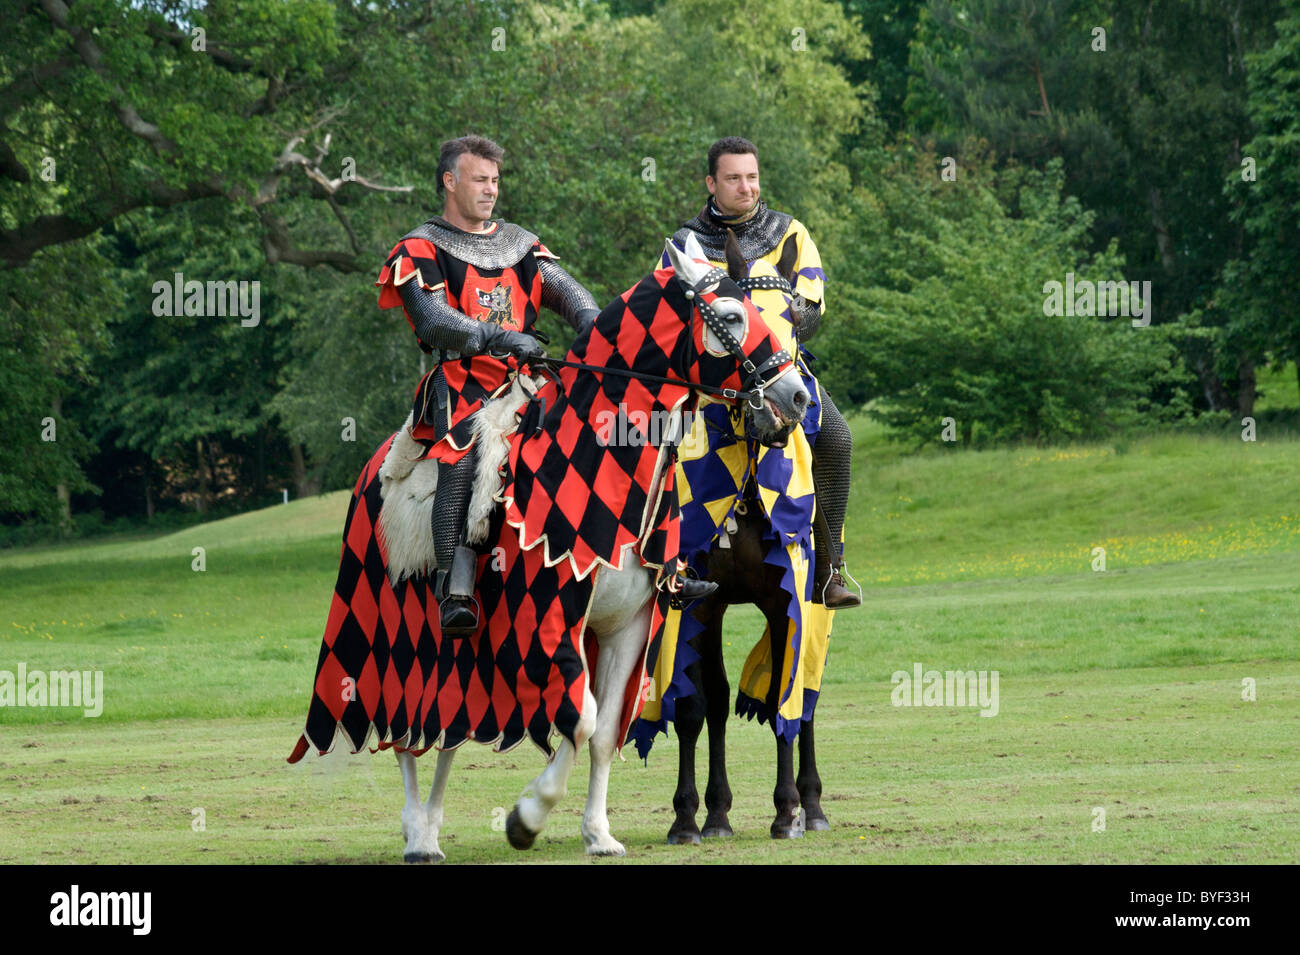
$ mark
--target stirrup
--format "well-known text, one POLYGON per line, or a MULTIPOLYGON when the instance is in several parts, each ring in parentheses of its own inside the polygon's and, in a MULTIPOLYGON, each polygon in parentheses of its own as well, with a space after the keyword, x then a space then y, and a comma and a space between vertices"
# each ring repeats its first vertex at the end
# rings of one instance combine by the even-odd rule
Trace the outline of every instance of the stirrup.
POLYGON ((847 564, 843 561, 837 566, 832 566, 819 594, 816 595, 818 601, 829 610, 844 609, 849 609, 860 606, 863 598, 861 585, 852 576, 847 569, 847 564), (838 585, 840 589, 844 591, 844 596, 838 598, 834 604, 827 603, 827 594, 833 584, 838 585), (844 587, 842 576, 848 578, 856 589, 856 594, 844 587))
POLYGON ((672 589, 671 581, 665 586, 669 597, 669 605, 672 609, 681 610, 697 600, 707 597, 717 591, 718 586, 717 582, 702 580, 697 577, 682 575, 680 579, 680 585, 676 590, 672 589))
POLYGON ((459 544, 455 551, 451 568, 444 573, 440 571, 439 588, 435 595, 438 599, 440 627, 443 633, 455 637, 462 637, 473 633, 478 627, 481 609, 474 595, 476 580, 478 554, 471 548, 459 544))
POLYGON ((470 598, 449 597, 439 602, 439 617, 440 629, 443 634, 455 638, 465 637, 474 633, 478 626, 480 610, 477 600, 471 596, 470 598))

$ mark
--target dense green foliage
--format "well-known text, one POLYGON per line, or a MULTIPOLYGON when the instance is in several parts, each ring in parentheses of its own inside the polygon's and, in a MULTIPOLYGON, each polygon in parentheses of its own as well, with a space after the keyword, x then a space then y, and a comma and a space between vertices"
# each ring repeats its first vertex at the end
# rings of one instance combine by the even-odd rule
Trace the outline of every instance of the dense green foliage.
MULTIPOLYGON (((0 416, 0 522, 58 525, 184 509, 207 514, 348 485, 374 446, 399 424, 424 364, 400 312, 376 309, 372 277, 397 236, 442 207, 433 182, 439 141, 472 130, 496 138, 508 151, 497 214, 536 231, 603 304, 654 264, 664 237, 700 207, 706 147, 721 135, 743 134, 759 144, 765 198, 808 224, 829 273, 827 323, 812 345, 827 386, 845 407, 865 406, 909 444, 944 443, 947 418, 962 444, 1053 441, 1252 413, 1258 366, 1290 367, 1300 353, 1295 329, 1299 17, 1295 4, 1153 3, 1112 12, 1100 3, 935 2, 922 6, 885 0, 607 0, 422 0, 418 2, 29 0, 0 12, 0 416), (1044 315, 1046 285, 1077 279, 1152 281, 1152 324, 1135 329, 1125 317, 1044 315), (155 287, 182 281, 260 283, 259 318, 167 313, 155 287), (1255 160, 1258 176, 1243 180, 1243 159, 1255 160)), ((572 334, 547 315, 555 352, 572 334)))

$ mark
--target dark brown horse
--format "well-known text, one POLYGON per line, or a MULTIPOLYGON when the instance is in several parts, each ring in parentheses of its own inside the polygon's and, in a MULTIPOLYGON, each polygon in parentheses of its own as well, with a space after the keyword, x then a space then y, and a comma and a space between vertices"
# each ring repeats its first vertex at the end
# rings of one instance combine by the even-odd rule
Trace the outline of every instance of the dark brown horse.
MULTIPOLYGON (((790 595, 783 587, 783 569, 764 560, 771 543, 769 524, 751 481, 742 502, 735 508, 735 525, 726 548, 715 542, 707 558, 707 579, 719 584, 719 590, 687 611, 705 628, 689 641, 700 659, 685 666, 685 676, 696 687, 693 695, 676 698, 674 720, 679 740, 679 778, 673 802, 676 816, 667 838, 670 844, 698 844, 702 838, 733 835, 728 816, 733 799, 726 772, 725 730, 731 699, 722 653, 723 618, 729 605, 755 604, 765 616, 770 636, 773 680, 764 703, 777 745, 777 780, 773 798, 777 814, 770 829, 773 838, 801 837, 805 829, 824 830, 830 826, 820 804, 822 787, 815 760, 812 713, 798 726, 799 772, 796 778, 793 765, 793 744, 778 731, 776 715, 781 681, 774 676, 783 672, 790 595), (701 730, 708 721, 709 771, 705 795, 707 814, 702 833, 695 822, 700 797, 695 782, 695 750, 701 730)), ((727 241, 728 274, 743 285, 750 272, 734 240, 727 241)), ((792 284, 797 250, 793 239, 786 240, 776 272, 792 284)))
MULTIPOLYGON (((729 605, 755 604, 765 616, 771 636, 772 673, 780 673, 784 663, 786 617, 788 597, 781 587, 782 570, 763 561, 769 544, 764 539, 767 521, 757 500, 749 495, 736 512, 737 531, 730 534, 730 547, 714 547, 708 558, 708 579, 717 582, 720 588, 691 611, 706 629, 691 642, 701 659, 687 666, 686 673, 696 688, 696 694, 677 700, 675 725, 679 741, 679 776, 673 804, 676 815, 668 835, 669 844, 697 844, 703 838, 734 835, 727 816, 733 801, 726 770, 725 733, 731 698, 722 652, 723 618, 729 605), (708 725, 709 768, 705 794, 706 818, 702 832, 695 821, 700 802, 695 777, 695 749, 704 722, 708 725)), ((799 770, 796 778, 793 765, 793 745, 776 732, 775 720, 771 720, 777 748, 777 780, 773 795, 776 814, 770 830, 773 838, 798 838, 807 830, 825 830, 831 828, 819 802, 823 787, 815 762, 813 718, 811 712, 798 731, 799 770)), ((768 713, 776 713, 779 681, 773 678, 766 703, 768 713)))

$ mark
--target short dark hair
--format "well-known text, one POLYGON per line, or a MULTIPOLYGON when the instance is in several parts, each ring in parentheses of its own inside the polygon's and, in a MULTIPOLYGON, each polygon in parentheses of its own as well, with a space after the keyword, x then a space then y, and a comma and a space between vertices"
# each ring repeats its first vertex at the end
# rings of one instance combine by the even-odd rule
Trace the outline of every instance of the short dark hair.
POLYGON ((717 140, 710 148, 708 152, 708 176, 716 177, 717 162, 721 155, 728 154, 753 154, 757 158, 757 149, 753 143, 743 138, 732 136, 717 140))
POLYGON ((504 157, 504 150, 495 141, 476 135, 471 134, 455 139, 449 140, 442 143, 436 175, 436 184, 438 193, 444 193, 444 174, 448 172, 455 174, 459 157, 467 153, 495 162, 499 168, 504 157))

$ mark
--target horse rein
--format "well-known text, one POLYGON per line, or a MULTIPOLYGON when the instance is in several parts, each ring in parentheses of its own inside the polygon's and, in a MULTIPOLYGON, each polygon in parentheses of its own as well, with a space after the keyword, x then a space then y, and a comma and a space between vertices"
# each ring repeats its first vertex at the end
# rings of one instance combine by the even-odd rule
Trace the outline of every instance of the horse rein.
POLYGON ((568 367, 603 374, 608 374, 661 384, 673 385, 732 400, 747 400, 754 408, 760 408, 763 391, 761 386, 752 390, 739 390, 694 383, 684 380, 652 375, 634 370, 624 370, 548 357, 541 357, 525 360, 524 364, 552 367, 568 367), (753 402, 754 398, 760 399, 758 405, 753 402))
MULTIPOLYGON (((732 401, 744 400, 755 411, 764 407, 764 373, 793 359, 783 348, 757 366, 744 354, 739 343, 715 309, 701 298, 696 300, 700 293, 729 276, 722 270, 714 266, 684 294, 694 304, 687 324, 693 324, 695 310, 699 312, 708 327, 720 341, 726 351, 739 362, 752 386, 742 390, 725 388, 658 376, 632 370, 617 369, 548 357, 531 358, 524 363, 558 367, 566 367, 631 378, 661 384, 675 385, 732 401)), ((791 293, 789 283, 779 277, 744 278, 736 283, 744 291, 757 288, 782 290, 791 293)))

